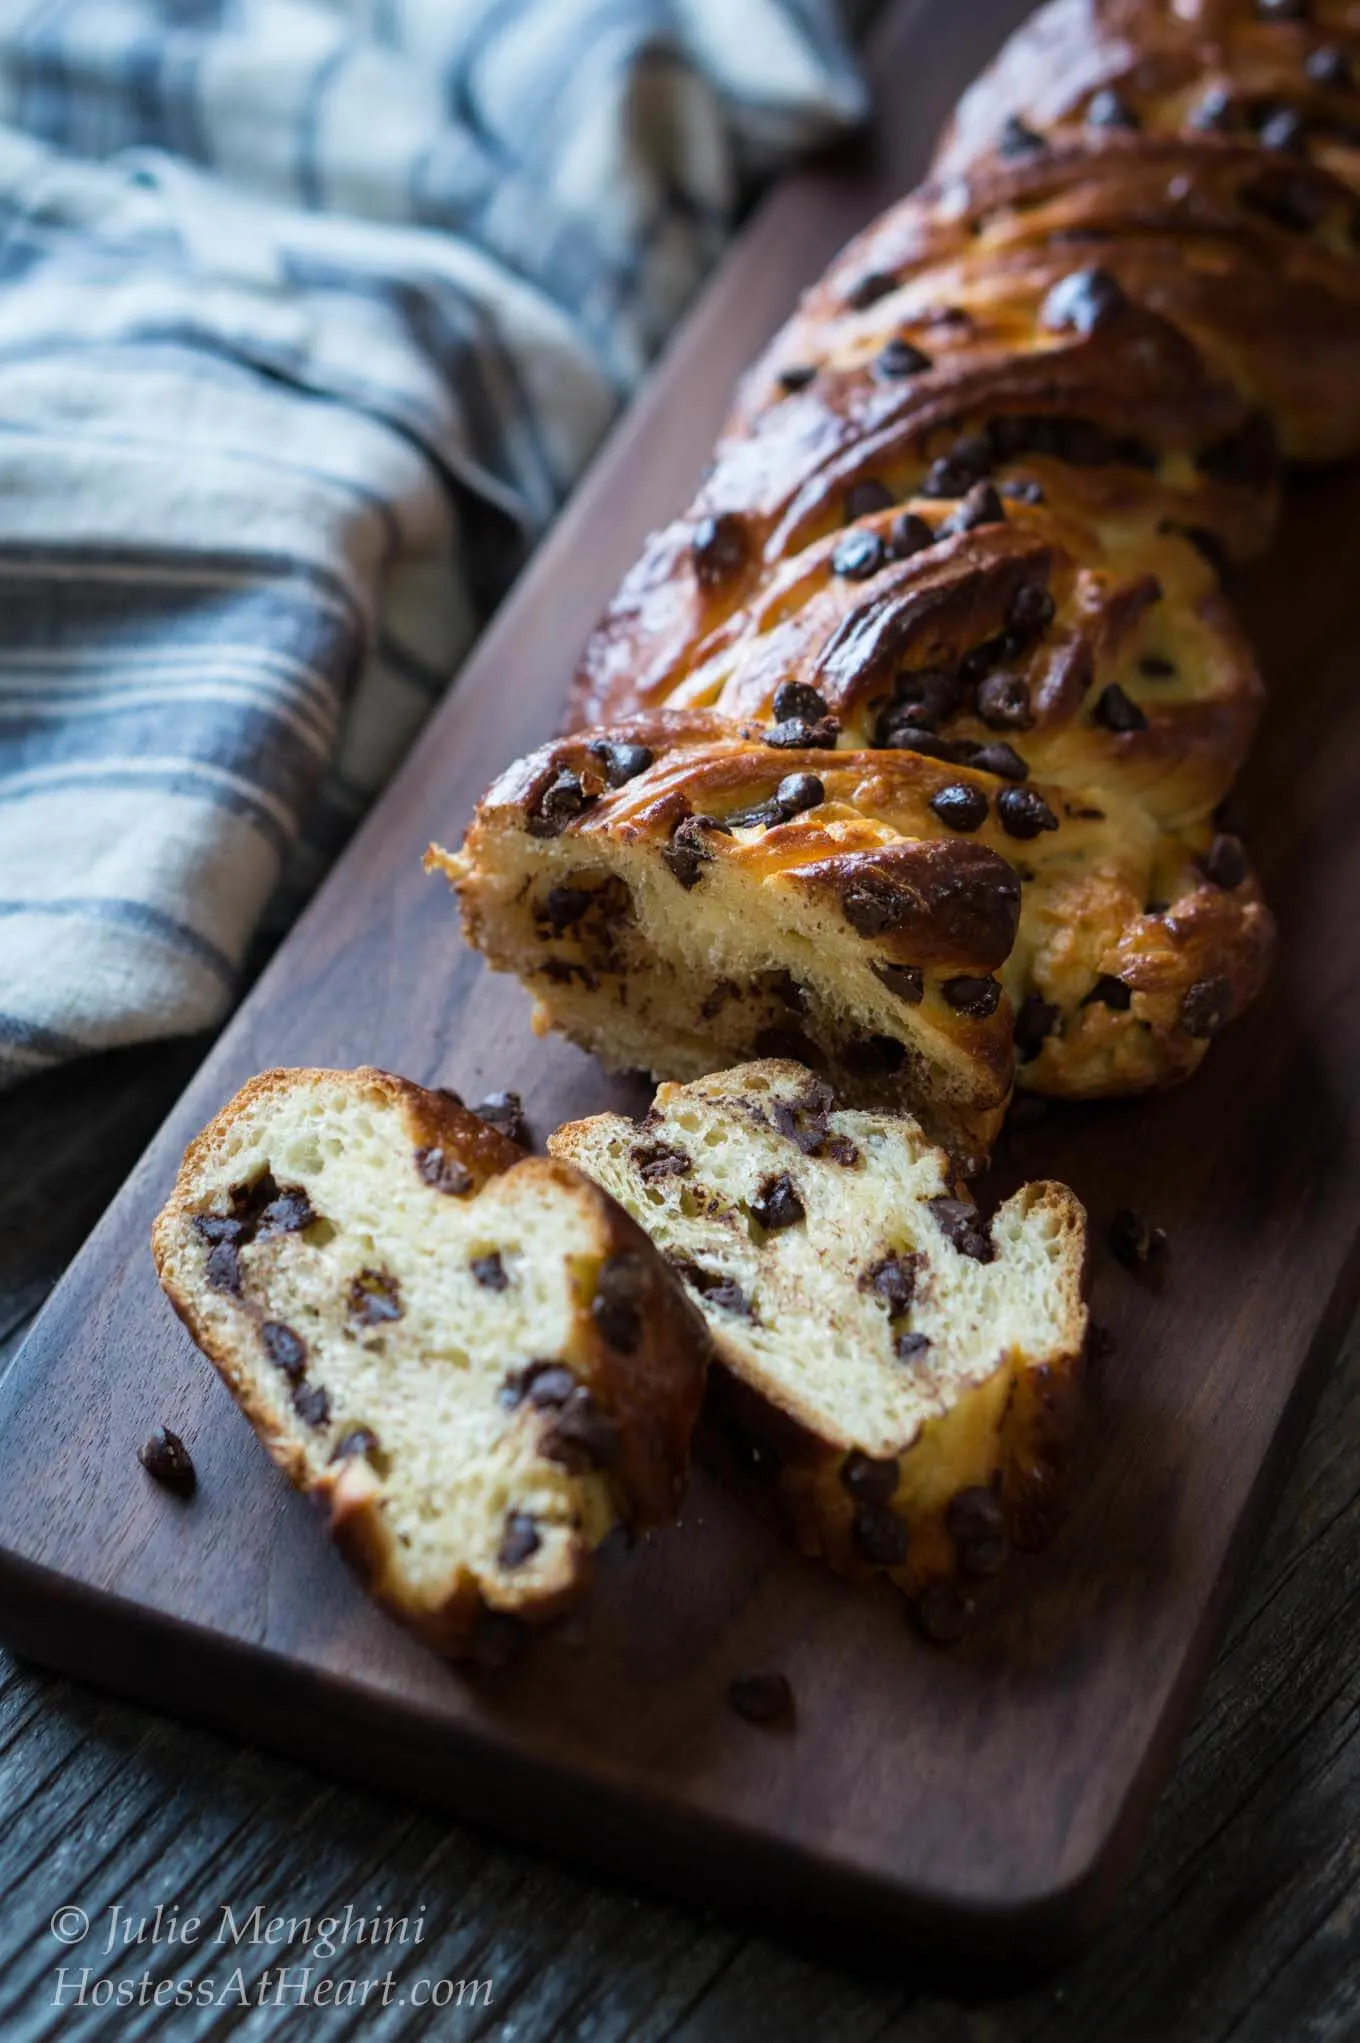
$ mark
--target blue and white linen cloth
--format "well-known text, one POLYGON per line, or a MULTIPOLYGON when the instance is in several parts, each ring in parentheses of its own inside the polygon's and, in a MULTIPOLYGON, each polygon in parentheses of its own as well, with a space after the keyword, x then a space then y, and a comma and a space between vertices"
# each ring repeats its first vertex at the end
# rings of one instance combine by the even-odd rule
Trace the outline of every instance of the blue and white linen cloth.
POLYGON ((859 119, 863 95, 837 0, 0 0, 0 1083, 92 1049, 209 1026, 227 1009, 254 932, 293 910, 404 751, 534 538, 541 533, 717 253, 750 189, 793 154, 859 119))

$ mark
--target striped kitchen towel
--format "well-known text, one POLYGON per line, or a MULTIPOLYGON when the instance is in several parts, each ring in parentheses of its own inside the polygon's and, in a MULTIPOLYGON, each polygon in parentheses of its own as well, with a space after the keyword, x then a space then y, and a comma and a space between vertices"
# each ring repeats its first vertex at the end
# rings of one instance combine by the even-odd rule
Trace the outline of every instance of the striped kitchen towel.
POLYGON ((292 913, 387 775, 719 250, 750 190, 792 154, 859 119, 863 95, 837 0, 0 0, 0 1083, 92 1049, 210 1026, 227 1009, 256 931, 292 913))

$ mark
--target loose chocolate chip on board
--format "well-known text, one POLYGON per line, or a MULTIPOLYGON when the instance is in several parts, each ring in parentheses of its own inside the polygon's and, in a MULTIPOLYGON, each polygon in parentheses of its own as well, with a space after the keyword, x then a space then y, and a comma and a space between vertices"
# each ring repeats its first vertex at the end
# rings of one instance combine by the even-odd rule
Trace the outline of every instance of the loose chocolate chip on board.
POLYGON ((1354 84, 1350 59, 1346 51, 1335 45, 1322 45, 1309 52, 1304 64, 1304 71, 1311 82, 1330 89, 1348 89, 1354 84))
POLYGON ((1167 1239, 1164 1229, 1152 1225, 1132 1208, 1121 1208, 1113 1215, 1108 1232, 1109 1246, 1116 1259, 1130 1269, 1144 1268, 1152 1258, 1165 1250, 1167 1239))
POLYGON ((818 372, 816 365, 802 364, 787 365, 778 372, 777 380, 784 391, 788 394, 793 394, 807 387, 816 379, 818 372))
POLYGON ((1084 996, 1080 1004, 1084 1006, 1094 1004, 1103 1005, 1116 1012, 1128 1012, 1131 1006, 1132 990, 1124 981, 1113 975, 1101 974, 1090 991, 1084 996))
POLYGON ((330 1399, 324 1387, 299 1384, 294 1389, 292 1402, 295 1411, 305 1423, 317 1428, 326 1424, 331 1414, 330 1399))
POLYGON ((977 696, 977 709, 980 719, 991 728, 1028 729, 1034 722, 1029 684, 1020 675, 1004 671, 991 674, 980 683, 977 696))
POLYGON ((1014 1038, 1017 1052, 1023 1062, 1030 1062, 1040 1054, 1044 1042, 1057 1028, 1060 1018, 1060 1011, 1056 1005, 1045 1001, 1037 994, 1029 994, 1023 1001, 1015 1017, 1014 1038))
POLYGON ((885 344, 874 364, 878 373, 888 379, 903 378, 925 373, 933 367, 932 358, 903 337, 894 337, 885 344))
POLYGON ((859 1450, 851 1450, 840 1463, 839 1479, 843 1488, 856 1499, 866 1503, 887 1504, 895 1494, 900 1477, 900 1465, 896 1458, 876 1459, 859 1450))
POLYGON ((1058 820, 1041 795, 1029 788, 1007 787, 997 798, 997 813, 1003 829, 1009 835, 1022 841, 1034 839, 1044 832, 1058 829, 1058 820))
POLYGON ((981 1263, 991 1263, 995 1253, 986 1222, 975 1206, 968 1201, 942 1195, 934 1197, 928 1202, 938 1226, 945 1237, 959 1253, 981 1263))
POLYGON ((159 1484, 185 1500, 194 1494, 197 1483, 196 1470, 189 1451, 178 1434, 165 1427, 158 1427, 138 1450, 138 1457, 145 1470, 159 1484))
POLYGON ((531 1135, 524 1115, 522 1097, 512 1089, 493 1093, 476 1104, 470 1111, 518 1146, 528 1148, 531 1143, 531 1135))
POLYGON ((805 1218, 805 1207, 795 1185, 787 1172, 765 1179, 751 1202, 751 1213, 760 1226, 770 1233, 781 1231, 797 1224, 805 1218))
POLYGON ((692 557, 696 578, 703 589, 711 591, 729 582, 743 570, 749 557, 749 543, 745 522, 736 513, 723 513, 702 519, 695 527, 692 538, 692 557))
POLYGON ((516 1569, 535 1554, 542 1544, 536 1521, 529 1513, 511 1511, 506 1517, 497 1557, 498 1566, 507 1570, 516 1569))
POLYGON ((492 1251, 485 1255, 470 1259, 468 1267, 473 1279, 480 1287, 496 1292, 503 1292, 508 1288, 510 1280, 499 1251, 492 1251))
POLYGON ((655 762, 652 749, 642 744, 596 740, 587 747, 589 753, 603 766, 607 783, 612 788, 621 787, 647 770, 655 762))
POLYGON ((932 798, 929 805, 932 811, 947 828, 964 833, 976 831, 988 817, 988 803, 986 795, 975 784, 957 783, 942 788, 932 798))
POLYGON ((897 289, 897 279, 893 274, 886 272, 870 271, 861 276, 846 293, 845 304, 854 311, 867 309, 897 289))
POLYGON ((570 822, 581 815, 588 805, 588 798, 579 775, 563 767, 540 797, 528 819, 529 833, 543 838, 560 834, 570 822))
POLYGON ((1241 885, 1247 874, 1247 862, 1241 840, 1227 832, 1216 835, 1208 851, 1200 861, 1201 868, 1206 878, 1224 890, 1232 891, 1241 885))
POLYGON ((417 1171, 423 1182, 437 1191, 452 1196, 463 1196, 472 1188, 473 1180, 471 1173, 453 1157, 448 1155, 441 1146, 432 1145, 416 1150, 415 1157, 417 1171))
POLYGON ((872 971, 885 988, 907 1004, 920 1005, 924 995, 924 976, 921 968, 883 961, 873 963, 872 971))
POLYGON ((306 1342, 295 1330, 283 1322, 270 1321, 262 1324, 260 1329, 261 1341, 270 1360, 293 1382, 300 1382, 305 1373, 307 1356, 306 1342))
POLYGON ((896 559, 905 559, 933 546, 936 541, 935 529, 917 513, 903 512, 894 520, 890 530, 890 544, 896 559))
POLYGON ((894 1351, 897 1361, 904 1363, 910 1363, 915 1361, 928 1351, 931 1345, 929 1337, 922 1333, 911 1331, 902 1331, 895 1336, 894 1351))
POLYGON ((990 773, 997 777, 1021 783, 1028 777, 1028 763, 1006 742, 996 742, 981 746, 971 756, 968 762, 975 770, 990 773))
POLYGON ((1110 129, 1137 130, 1140 125, 1138 116, 1125 99, 1112 86, 1096 91, 1089 102, 1086 111, 1086 124, 1097 128, 1110 129))
POLYGON ((371 1326, 396 1321, 402 1317, 403 1310, 398 1279, 389 1270, 366 1267, 359 1271, 350 1283, 347 1300, 350 1316, 358 1325, 371 1326))
POLYGON ((907 1524, 883 1504, 865 1500, 859 1503, 852 1522, 852 1539, 857 1552, 874 1567, 892 1568, 902 1565, 906 1561, 909 1545, 909 1536, 907 1524))
POLYGON ((612 1418, 598 1409, 589 1391, 583 1386, 576 1386, 563 1405, 558 1408, 541 1436, 541 1447, 545 1457, 578 1474, 612 1466, 617 1462, 621 1446, 618 1426, 612 1418))
POLYGON ((376 1433, 368 1427, 359 1426, 349 1429, 341 1435, 329 1458, 332 1463, 358 1457, 370 1457, 381 1452, 381 1443, 376 1433))
POLYGON ((237 1296, 241 1296, 241 1274, 238 1245, 235 1240, 225 1239, 214 1244, 207 1257, 205 1271, 206 1281, 210 1288, 237 1296))
POLYGON ((877 533, 866 530, 853 530, 845 535, 838 543, 832 555, 831 566, 836 575, 849 580, 862 580, 873 576, 886 564, 888 556, 882 540, 877 533))
POLYGON ((917 1259, 913 1254, 902 1255, 890 1254, 873 1263, 859 1278, 858 1289, 871 1292, 886 1301, 890 1317, 896 1317, 907 1310, 913 1299, 917 1273, 917 1259))
POLYGON ((1014 158, 1036 153, 1047 147, 1044 137, 1031 128, 1017 114, 1011 114, 1006 117, 998 142, 999 153, 1004 157, 1014 158))
POLYGON ((917 1599, 913 1607, 915 1621, 926 1638, 937 1644, 955 1643, 964 1637, 971 1624, 975 1608, 972 1600, 955 1582, 941 1581, 929 1585, 917 1599))
POLYGON ((1007 515, 1004 502, 991 482, 981 481, 970 487, 958 508, 940 525, 938 537, 942 539, 964 534, 980 528, 1004 522, 1007 515))
POLYGON ((727 1700, 732 1711, 746 1722, 759 1728, 767 1728, 792 1721, 795 1713, 793 1692, 786 1676, 778 1672, 766 1672, 734 1677, 727 1686, 727 1700))
POLYGON ((591 1309, 596 1326, 609 1346, 620 1353, 633 1353, 640 1344, 642 1333, 641 1306, 650 1294, 651 1278, 640 1257, 630 1252, 623 1252, 607 1259, 601 1266, 591 1309))
POLYGON ((1197 1038, 1209 1038, 1216 1034, 1232 1015, 1233 995, 1231 983, 1225 976, 1195 982, 1187 991, 1182 1001, 1180 1013, 1181 1024, 1188 1035, 1197 1038))
POLYGON ((1104 269, 1089 267, 1075 272, 1062 279, 1050 289, 1040 309, 1040 323, 1050 331, 1073 330, 1086 338, 1127 309, 1128 299, 1117 278, 1104 269))
POLYGON ((987 1019, 995 1012, 1002 996, 1002 989, 998 981, 989 977, 973 975, 957 975, 942 981, 940 990, 947 1003, 958 1012, 972 1019, 987 1019))

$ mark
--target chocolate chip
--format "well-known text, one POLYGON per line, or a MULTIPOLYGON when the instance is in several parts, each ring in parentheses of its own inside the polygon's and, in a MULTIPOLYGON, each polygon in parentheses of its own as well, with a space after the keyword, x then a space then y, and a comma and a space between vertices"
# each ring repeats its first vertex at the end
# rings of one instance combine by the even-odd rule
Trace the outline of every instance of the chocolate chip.
POLYGON ((766 1178, 751 1201, 751 1212, 757 1223, 769 1233, 781 1231, 805 1219, 805 1207, 793 1182, 786 1172, 766 1178))
POLYGON ((618 1460, 621 1444, 618 1426, 612 1418, 598 1409, 589 1391, 583 1386, 577 1386, 556 1412, 540 1439, 544 1456, 579 1474, 614 1465, 618 1460))
POLYGON ((1030 993, 1021 1004, 1015 1018, 1014 1039, 1021 1062, 1028 1063, 1040 1054, 1044 1042, 1057 1028, 1061 1013, 1057 1006, 1044 1000, 1038 994, 1030 993))
POLYGON ((890 542, 893 553, 899 559, 905 559, 933 546, 937 540, 934 528, 917 513, 903 512, 894 520, 890 530, 890 542))
POLYGON ((945 1527, 955 1540, 962 1542, 1005 1538, 1005 1521, 1001 1503, 994 1490, 987 1486, 977 1485, 958 1490, 950 1500, 945 1513, 945 1527))
POLYGON ((1013 113, 1007 116, 998 139, 999 152, 1003 157, 1014 158, 1032 154, 1044 150, 1047 146, 1044 137, 1031 128, 1017 115, 1013 113))
POLYGON ((528 1513, 513 1511, 506 1516, 501 1542, 497 1554, 497 1565, 503 1569, 512 1570, 519 1567, 541 1548, 541 1540, 536 1521, 528 1513))
POLYGON ((835 749, 839 728, 839 722, 833 717, 826 717, 814 724, 796 718, 775 724, 766 728, 761 735, 761 742, 774 749, 835 749))
POLYGON ((841 1461, 838 1477, 842 1486, 850 1495, 863 1502, 873 1504, 887 1504, 895 1494, 900 1476, 900 1465, 896 1458, 876 1459, 859 1450, 852 1450, 841 1461))
POLYGON ((680 1150, 658 1144, 634 1148, 630 1154, 630 1162, 643 1182, 649 1184, 659 1182, 667 1178, 689 1176, 693 1169, 692 1159, 680 1150))
POLYGON ((330 1399, 324 1387, 299 1384, 294 1388, 292 1401, 295 1412, 307 1424, 317 1428, 326 1424, 331 1414, 330 1399))
POLYGON ((447 1154, 441 1146, 431 1145, 415 1151, 415 1160, 418 1174, 427 1185, 440 1192, 453 1196, 465 1195, 473 1185, 472 1175, 457 1159, 447 1154))
POLYGON ((591 1310, 596 1326, 609 1346, 622 1354, 633 1353, 640 1344, 642 1333, 641 1307, 651 1294, 651 1277, 641 1257, 626 1250, 609 1258, 601 1266, 591 1310))
POLYGON ((1056 830, 1059 822, 1042 796, 1035 790, 1019 787, 1007 787, 998 796, 996 806, 998 818, 1008 836, 1024 841, 1034 839, 1043 832, 1056 830))
POLYGON ((1138 663, 1139 671, 1145 678, 1153 680, 1167 680, 1175 677, 1178 671, 1174 662, 1162 655, 1148 654, 1141 657, 1138 663))
POLYGON ((1220 84, 1208 88, 1189 116, 1189 123, 1193 128, 1203 131, 1223 131, 1231 127, 1233 120, 1233 100, 1230 91, 1220 84))
POLYGON ((703 518, 694 528, 691 547, 695 575, 700 587, 708 591, 720 588, 743 570, 749 557, 749 546, 746 528, 741 517, 732 512, 703 518))
POLYGON ((860 1556, 875 1567, 891 1568, 901 1566, 907 1559, 909 1536, 907 1524, 881 1503, 862 1501, 855 1512, 851 1528, 853 1543, 860 1556))
POLYGON ((1354 82, 1349 54, 1337 45, 1322 45, 1309 52, 1304 63, 1305 74, 1313 83, 1331 89, 1349 89, 1354 82))
POLYGON ((1108 1232, 1108 1241, 1112 1253, 1119 1262, 1132 1269, 1144 1267, 1152 1257, 1165 1249, 1167 1238, 1164 1230, 1149 1223, 1132 1208, 1121 1208, 1113 1215, 1108 1232))
POLYGON ((813 724, 828 715, 828 704, 816 689, 803 682, 787 681, 780 684, 774 695, 772 706, 773 715, 776 721, 799 720, 813 724))
POLYGON ((302 1231, 313 1224, 317 1218, 306 1193, 301 1188, 291 1187, 280 1191, 264 1208, 260 1215, 255 1231, 255 1239, 264 1239, 281 1234, 302 1231))
POLYGON ((1045 501, 1044 489, 1036 480, 1029 478, 1003 479, 998 485, 999 490, 1003 497, 1034 506, 1042 505, 1045 501))
POLYGON ((892 273, 871 271, 861 276, 846 294, 845 303, 851 309, 857 311, 867 309, 897 289, 897 279, 892 273))
POLYGON ((1235 890, 1246 879, 1248 867, 1244 850, 1239 838, 1226 832, 1215 836, 1208 851, 1199 862, 1205 877, 1224 890, 1235 890))
POLYGON ((476 1104, 471 1110, 476 1116, 494 1128, 507 1139, 521 1147, 531 1147, 531 1134, 525 1118, 521 1095, 512 1089, 492 1093, 476 1104))
POLYGON ((788 819, 819 806, 826 798, 824 784, 818 776, 810 773, 798 773, 784 777, 776 790, 774 800, 784 819, 788 819))
POLYGON ((1309 0, 1256 0, 1256 12, 1262 19, 1273 22, 1296 21, 1308 21, 1310 14, 1309 0))
POLYGON ((932 462, 921 485, 920 494, 931 499, 954 499, 963 497, 977 479, 976 474, 949 455, 939 457, 932 462))
POLYGON ((269 1358, 292 1382, 300 1381, 305 1373, 307 1358, 306 1344, 293 1328, 280 1321, 270 1321, 262 1324, 260 1331, 262 1343, 269 1358))
POLYGON ((201 1214, 193 1217, 191 1224, 195 1233, 203 1240, 210 1244, 215 1245, 221 1242, 238 1243, 247 1232, 246 1224, 234 1217, 209 1214, 201 1214))
POLYGON ((138 1458, 147 1473, 159 1484, 184 1499, 191 1497, 196 1489, 196 1470, 189 1451, 178 1434, 165 1427, 158 1427, 138 1450, 138 1458))
POLYGON ((1126 1012, 1131 1006, 1132 990, 1123 980, 1111 974, 1100 974, 1090 992, 1082 998, 1081 1005, 1100 1004, 1115 1011, 1126 1012))
POLYGON ((242 1277, 237 1243, 232 1240, 221 1240, 211 1248, 206 1261, 205 1275, 208 1287, 240 1297, 242 1277))
POLYGON ((1187 991, 1181 1003, 1180 1016, 1181 1025, 1189 1036, 1201 1039, 1214 1036, 1232 1015, 1233 995, 1231 983, 1225 976, 1195 982, 1187 991))
POLYGON ((357 1457, 369 1457, 381 1451, 381 1444, 376 1433, 367 1427, 359 1426, 348 1430, 341 1435, 329 1458, 331 1463, 357 1457))
POLYGON ((795 1713, 793 1692, 786 1676, 778 1672, 767 1672, 734 1677, 727 1686, 727 1699, 730 1707, 737 1716, 756 1727, 765 1728, 790 1721, 795 1713))
POLYGON ((562 1363, 551 1360, 535 1360, 507 1379, 500 1395, 502 1403, 513 1407, 527 1399, 535 1408, 550 1409, 563 1405, 577 1386, 573 1372, 562 1363))
POLYGON ((683 819, 676 827, 671 842, 661 853, 662 861, 674 877, 687 892, 701 880, 704 865, 712 861, 714 854, 704 837, 703 826, 710 819, 691 816, 683 819))
POLYGON ((719 1272, 706 1269, 680 1258, 673 1265, 684 1281, 700 1294, 705 1301, 721 1309, 744 1316, 751 1317, 751 1306, 737 1281, 719 1272))
POLYGON ((804 364, 787 365, 778 372, 777 380, 786 393, 793 394, 809 386, 816 378, 818 371, 816 365, 804 364))
POLYGON ((876 748, 916 751, 923 756, 947 761, 953 758, 955 748, 951 742, 940 737, 919 721, 921 706, 917 701, 890 705, 878 718, 874 728, 873 743, 876 748))
POLYGON ((940 990, 946 1002, 958 1012, 975 1019, 986 1019, 995 1012, 1002 995, 1002 989, 998 981, 990 977, 971 975, 957 975, 942 981, 940 990))
POLYGON ((885 875, 868 869, 855 875, 847 881, 841 896, 842 913, 847 921, 862 935, 877 935, 892 929, 910 909, 910 900, 885 875))
POLYGON ((921 1003, 924 993, 924 977, 921 968, 884 961, 872 963, 872 971, 886 989, 908 1004, 916 1005, 921 1003))
POLYGON ((914 1296, 918 1258, 912 1254, 901 1255, 891 1254, 880 1259, 865 1270, 858 1281, 858 1289, 872 1292, 887 1303, 890 1318, 899 1317, 910 1305, 914 1296))
POLYGON ((936 1222, 944 1236, 959 1253, 981 1263, 990 1263, 994 1258, 994 1251, 987 1225, 976 1208, 968 1201, 942 1195, 931 1198, 928 1202, 936 1222))
POLYGON ((929 803, 931 810, 947 828, 959 832, 971 832, 977 830, 986 820, 989 812, 987 797, 977 786, 966 783, 956 783, 939 790, 929 803))
POLYGON ((1034 722, 1029 685, 1020 675, 1001 671, 988 676, 979 686, 977 697, 977 712, 982 721, 992 728, 1028 729, 1034 722))
POLYGON ((863 580, 875 575, 886 562, 887 556, 882 540, 872 531, 856 530, 848 533, 839 541, 832 556, 831 566, 837 575, 846 579, 863 580))
POLYGON ((543 902, 543 915, 555 935, 559 935, 579 922, 592 905, 593 896, 588 890, 559 884, 549 890, 543 902))
POLYGON ((1004 522, 1007 515, 1004 502, 991 482, 981 481, 970 487, 960 506, 941 524, 937 537, 943 539, 967 533, 979 528, 1004 522))
POLYGON ((970 1626, 974 1615, 974 1601, 953 1581, 939 1581, 929 1585, 917 1599, 913 1607, 914 1617, 923 1635, 934 1643, 942 1644, 955 1643, 964 1637, 970 1626))
POLYGON ((902 1331, 895 1336, 894 1351, 897 1361, 904 1363, 913 1362, 930 1349, 931 1343, 929 1337, 920 1332, 902 1331))
POLYGON ((1306 139, 1306 125, 1296 109, 1285 107, 1277 110, 1266 119, 1259 129, 1257 138, 1261 146, 1271 151, 1284 154, 1297 154, 1304 150, 1306 139))
POLYGON ((508 1288, 510 1280, 499 1252, 493 1250, 487 1254, 469 1259, 468 1268, 475 1282, 483 1288, 496 1292, 503 1292, 508 1288))
POLYGON ((893 492, 877 478, 863 478, 851 486, 846 495, 845 510, 847 518, 852 522, 874 515, 891 507, 895 500, 893 492))
POLYGON ((929 371, 933 366, 932 358, 901 336, 889 340, 876 359, 875 368, 880 375, 890 379, 909 377, 929 371))
POLYGON ((608 785, 612 788, 618 788, 640 775, 654 763, 654 754, 651 748, 641 744, 596 740, 587 747, 589 754, 602 764, 608 785))
POLYGON ((975 770, 985 772, 1013 781, 1023 781, 1028 778, 1029 766, 1007 742, 996 742, 981 746, 971 755, 969 763, 975 770))
POLYGON ((1041 324, 1050 331, 1074 330, 1086 338, 1127 309, 1128 299, 1118 280, 1108 272, 1097 267, 1090 267, 1070 274, 1052 287, 1043 301, 1039 315, 1041 324))
POLYGON ((1118 91, 1110 86, 1096 92, 1089 101, 1086 111, 1087 125, 1104 129, 1136 130, 1140 127, 1139 117, 1118 91))
POLYGON ((1049 628, 1056 614, 1056 603, 1048 588, 1043 583, 1025 583, 1017 589, 1009 604, 1007 614, 1007 628, 1009 632, 1025 639, 1039 636, 1049 628))

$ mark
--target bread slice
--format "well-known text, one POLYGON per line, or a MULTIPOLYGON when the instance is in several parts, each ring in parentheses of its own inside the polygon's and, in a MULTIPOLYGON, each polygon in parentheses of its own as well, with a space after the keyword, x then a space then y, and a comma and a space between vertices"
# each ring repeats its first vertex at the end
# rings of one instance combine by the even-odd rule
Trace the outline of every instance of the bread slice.
POLYGON ((469 1649, 484 1610, 535 1621, 558 1613, 586 1584, 593 1550, 617 1521, 647 1527, 675 1515, 709 1350, 704 1323, 647 1237, 597 1186, 565 1162, 531 1157, 456 1101, 375 1069, 272 1071, 250 1081, 188 1149, 173 1193, 154 1225, 153 1250, 162 1285, 195 1340, 215 1364, 274 1459, 298 1487, 327 1501, 333 1534, 375 1597, 442 1651, 469 1649))
POLYGON ((942 1636, 959 1629, 969 1614, 968 1580, 996 1571, 1011 1544, 1037 1545, 1051 1528, 1074 1418, 1084 1334, 1085 1213, 1073 1193, 1057 1183, 1034 1183, 1008 1199, 988 1222, 954 1181, 948 1160, 910 1118, 835 1109, 829 1087, 797 1063, 766 1059, 688 1084, 663 1084, 641 1124, 610 1114, 563 1127, 549 1142, 554 1155, 585 1170, 636 1217, 686 1280, 707 1321, 728 1380, 726 1402, 766 1464, 778 1463, 780 1488, 798 1544, 852 1578, 884 1571, 914 1599, 926 1628, 942 1636))

